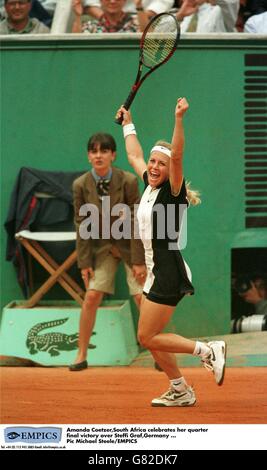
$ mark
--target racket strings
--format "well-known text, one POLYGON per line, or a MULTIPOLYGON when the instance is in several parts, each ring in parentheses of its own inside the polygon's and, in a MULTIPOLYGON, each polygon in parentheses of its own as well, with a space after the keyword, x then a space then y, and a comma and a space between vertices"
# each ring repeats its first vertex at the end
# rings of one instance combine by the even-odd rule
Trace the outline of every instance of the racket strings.
POLYGON ((152 67, 161 63, 166 59, 176 46, 177 42, 177 23, 175 18, 170 15, 162 15, 152 23, 150 27, 147 31, 144 39, 143 48, 143 63, 148 67, 152 67))
POLYGON ((172 51, 175 45, 175 40, 171 39, 170 40, 162 39, 163 40, 155 39, 150 39, 152 40, 146 39, 143 50, 143 61, 147 67, 152 67, 157 65, 165 60, 172 51))

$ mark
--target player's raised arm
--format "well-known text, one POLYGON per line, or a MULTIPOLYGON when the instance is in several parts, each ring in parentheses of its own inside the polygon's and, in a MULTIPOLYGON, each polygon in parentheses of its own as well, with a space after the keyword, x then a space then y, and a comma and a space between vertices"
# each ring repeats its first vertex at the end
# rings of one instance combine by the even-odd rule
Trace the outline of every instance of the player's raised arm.
POLYGON ((138 176, 142 179, 143 178, 143 174, 146 170, 147 166, 144 159, 142 147, 141 146, 136 133, 135 127, 132 121, 131 113, 122 106, 118 111, 116 116, 117 118, 122 117, 123 134, 124 134, 126 150, 129 163, 133 168, 138 176))
POLYGON ((178 195, 183 181, 183 159, 184 143, 185 141, 184 136, 183 117, 189 106, 186 98, 178 98, 175 110, 175 122, 172 139, 171 146, 170 173, 169 177, 172 191, 172 194, 178 195))

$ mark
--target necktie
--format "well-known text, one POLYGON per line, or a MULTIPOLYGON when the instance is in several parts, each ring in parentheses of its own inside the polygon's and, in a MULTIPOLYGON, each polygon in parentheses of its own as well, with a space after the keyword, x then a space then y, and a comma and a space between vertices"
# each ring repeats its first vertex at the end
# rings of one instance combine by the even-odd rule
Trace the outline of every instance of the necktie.
POLYGON ((97 192, 100 197, 108 195, 109 191, 110 181, 111 180, 107 179, 100 178, 97 182, 96 184, 97 192))
POLYGON ((193 14, 188 26, 188 27, 186 31, 187 32, 196 32, 197 28, 198 18, 198 14, 197 12, 193 14))

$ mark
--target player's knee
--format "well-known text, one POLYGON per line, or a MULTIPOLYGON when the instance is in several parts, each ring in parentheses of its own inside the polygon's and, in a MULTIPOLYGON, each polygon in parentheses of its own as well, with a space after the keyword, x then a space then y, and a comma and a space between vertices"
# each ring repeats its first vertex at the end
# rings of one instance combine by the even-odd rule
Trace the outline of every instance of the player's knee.
POLYGON ((150 336, 147 332, 140 330, 139 329, 137 336, 138 336, 138 340, 141 346, 142 346, 147 349, 149 349, 149 345, 151 340, 151 334, 150 336))

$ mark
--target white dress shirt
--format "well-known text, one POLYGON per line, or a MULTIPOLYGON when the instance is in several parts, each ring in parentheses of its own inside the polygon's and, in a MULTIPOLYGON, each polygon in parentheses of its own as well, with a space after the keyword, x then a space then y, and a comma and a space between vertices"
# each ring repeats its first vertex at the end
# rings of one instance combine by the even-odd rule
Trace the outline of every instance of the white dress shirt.
POLYGON ((57 4, 57 0, 38 0, 39 2, 48 12, 53 13, 55 10, 57 4))
MULTIPOLYGON (((208 3, 204 3, 199 7, 198 12, 198 19, 196 33, 209 33, 232 32, 236 32, 235 26, 237 18, 239 7, 239 0, 217 0, 216 5, 212 5, 208 3)), ((184 18, 181 23, 181 32, 184 33, 186 32, 192 17, 191 15, 184 18)))
POLYGON ((256 15, 251 16, 246 22, 244 26, 244 32, 247 33, 267 34, 267 10, 266 12, 256 15))

